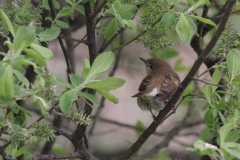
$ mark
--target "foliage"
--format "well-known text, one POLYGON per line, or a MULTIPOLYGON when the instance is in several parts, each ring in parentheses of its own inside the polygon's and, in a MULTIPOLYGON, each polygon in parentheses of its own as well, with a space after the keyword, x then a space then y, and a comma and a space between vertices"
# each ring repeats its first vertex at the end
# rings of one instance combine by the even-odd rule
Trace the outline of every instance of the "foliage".
MULTIPOLYGON (((206 27, 213 28, 212 31, 216 31, 217 25, 213 19, 221 16, 210 18, 206 16, 201 17, 197 11, 204 5, 214 7, 219 3, 213 4, 208 0, 189 0, 183 5, 181 0, 118 0, 100 1, 100 7, 96 0, 66 0, 64 5, 55 0, 42 0, 40 4, 35 7, 30 6, 31 0, 0 0, 0 36, 7 40, 3 43, 8 47, 8 52, 0 52, 0 109, 4 112, 0 120, 0 137, 4 134, 8 135, 11 153, 11 157, 15 158, 24 155, 26 159, 33 157, 28 149, 37 141, 53 141, 56 137, 59 130, 39 120, 50 115, 60 116, 63 120, 74 123, 79 126, 84 126, 81 134, 85 135, 85 128, 93 123, 90 113, 81 107, 74 108, 73 103, 80 99, 92 107, 101 105, 95 95, 88 93, 84 90, 94 90, 103 96, 107 100, 116 104, 120 100, 109 92, 123 86, 125 82, 123 78, 113 77, 99 79, 100 76, 110 70, 114 61, 114 55, 112 51, 103 52, 97 56, 90 53, 91 63, 86 58, 83 62, 84 67, 82 74, 68 74, 69 82, 60 77, 54 76, 46 70, 47 61, 53 59, 53 52, 44 45, 58 38, 64 29, 70 29, 74 13, 79 12, 86 17, 87 23, 91 22, 92 28, 87 27, 87 33, 92 29, 93 35, 97 29, 97 36, 102 30, 105 41, 111 43, 113 37, 127 28, 129 34, 139 34, 125 45, 131 42, 142 43, 146 50, 150 50, 152 57, 159 58, 169 61, 172 57, 176 57, 180 54, 172 48, 176 41, 171 35, 177 35, 182 44, 189 43, 195 33, 201 42, 203 35, 199 23, 206 27), (41 118, 27 127, 31 114, 28 109, 20 105, 19 101, 31 99, 36 110, 42 114, 41 118), (56 16, 47 17, 43 20, 50 22, 52 26, 48 28, 42 27, 43 11, 51 11, 50 2, 57 11, 56 16), (36 75, 35 83, 31 81, 23 74, 28 66, 33 68, 36 75), (57 96, 55 92, 57 84, 67 89, 57 96), (90 5, 87 9, 85 13, 86 3, 90 5), (67 17, 70 23, 63 21, 67 17), (134 17, 140 17, 135 22, 134 17), (101 12, 96 13, 99 8, 101 12)), ((193 146, 186 149, 200 154, 227 160, 240 159, 240 146, 237 142, 240 138, 240 70, 240 60, 239 43, 240 28, 237 33, 232 26, 235 24, 230 22, 224 30, 213 51, 216 55, 227 60, 214 66, 214 71, 211 77, 211 83, 205 85, 196 92, 190 84, 185 91, 185 95, 192 92, 204 95, 206 100, 194 99, 205 103, 205 111, 201 110, 199 118, 202 114, 207 126, 193 146), (219 84, 221 79, 225 82, 225 89, 220 90, 218 86, 210 84, 219 84), (207 143, 214 139, 217 145, 207 143)), ((189 71, 182 63, 183 59, 178 58, 173 68, 174 72, 189 71)), ((161 149, 158 154, 147 159, 169 160, 169 156, 165 150, 161 149)), ((91 48, 93 43, 89 35, 85 44, 96 52, 96 48, 91 48)), ((139 154, 150 149, 150 143, 145 143, 139 154)), ((234 11, 239 12, 240 1, 234 5, 234 11)), ((143 121, 137 121, 136 128, 144 127, 143 121)), ((138 138, 144 131, 136 130, 138 138)), ((4 156, 4 150, 1 146, 1 155, 4 156)), ((205 48, 205 44, 200 44, 201 48, 205 48)), ((184 104, 190 100, 185 98, 184 104)), ((102 107, 105 101, 100 101, 102 107)), ((82 138, 75 143, 82 142, 82 138)), ((74 133, 69 139, 74 138, 74 133)), ((211 14, 215 14, 213 8, 211 14)), ((214 33, 211 37, 217 36, 214 33)), ((85 143, 88 143, 85 136, 85 143)))
MULTIPOLYGON (((62 22, 58 20, 60 17, 72 15, 74 9, 78 8, 80 2, 72 5, 72 9, 68 7, 61 9, 54 20, 49 17, 48 19, 52 21, 52 27, 45 30, 38 25, 34 14, 33 17, 28 17, 30 21, 21 21, 21 23, 30 23, 26 26, 14 25, 8 17, 15 19, 16 16, 14 12, 10 17, 9 12, 5 13, 4 10, 0 10, 1 20, 7 29, 9 30, 13 37, 12 42, 9 38, 5 43, 9 49, 8 53, 0 52, 0 54, 4 57, 2 61, 0 61, 0 88, 0 106, 5 112, 5 118, 1 119, 1 125, 11 138, 12 157, 17 157, 23 154, 25 155, 30 154, 27 150, 28 146, 18 149, 21 141, 29 145, 38 140, 45 140, 49 141, 55 138, 55 131, 51 126, 44 123, 33 123, 27 130, 25 126, 27 122, 27 117, 32 115, 25 109, 18 105, 17 101, 31 98, 33 102, 41 108, 42 115, 46 117, 49 116, 49 110, 50 108, 48 102, 52 102, 52 107, 56 107, 59 103, 62 113, 54 111, 54 114, 61 116, 65 120, 74 122, 77 124, 90 125, 92 122, 89 116, 84 113, 84 111, 74 112, 70 110, 72 103, 79 97, 86 101, 92 107, 92 103, 99 105, 97 98, 93 95, 81 91, 81 89, 86 88, 95 89, 107 99, 115 103, 119 100, 108 91, 110 90, 114 90, 122 86, 126 82, 123 79, 114 77, 98 80, 96 78, 103 73, 107 71, 111 68, 114 57, 113 52, 107 52, 103 53, 97 57, 91 67, 89 62, 87 59, 84 61, 85 67, 81 78, 79 75, 73 74, 69 75, 70 77, 71 83, 66 82, 60 77, 55 77, 55 80, 62 85, 68 88, 61 96, 59 100, 55 93, 55 83, 51 74, 47 72, 44 68, 47 64, 46 60, 52 60, 53 54, 51 50, 45 47, 41 46, 40 42, 48 42, 57 38, 60 33, 60 28, 64 28, 68 27, 62 22), (37 74, 35 83, 30 84, 29 80, 23 75, 24 67, 26 66, 32 66, 37 74), (34 129, 34 132, 30 133, 29 129, 34 129)), ((44 8, 47 8, 46 1, 43 1, 44 8)), ((19 7, 23 7, 24 4, 19 3, 18 1, 19 7)), ((30 13, 26 13, 22 11, 22 14, 30 15, 30 13)), ((40 13, 41 6, 39 6, 39 12, 35 13, 36 14, 40 13)), ((19 14, 18 18, 23 18, 19 14)), ((26 3, 24 7, 29 6, 26 3)), ((29 3, 31 1, 25 1, 29 3)))

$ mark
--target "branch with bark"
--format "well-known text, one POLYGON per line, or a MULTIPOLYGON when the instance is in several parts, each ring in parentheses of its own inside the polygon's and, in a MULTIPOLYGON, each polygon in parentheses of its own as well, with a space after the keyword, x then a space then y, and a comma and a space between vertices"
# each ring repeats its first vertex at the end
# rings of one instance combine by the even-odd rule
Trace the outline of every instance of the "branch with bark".
POLYGON ((202 52, 198 58, 193 65, 190 71, 186 77, 182 82, 180 86, 163 110, 161 110, 155 120, 145 131, 131 147, 121 156, 118 158, 121 160, 129 159, 131 157, 138 151, 143 144, 150 136, 152 134, 156 131, 156 129, 160 124, 166 115, 170 112, 172 107, 174 107, 176 103, 186 88, 190 83, 201 65, 209 54, 217 42, 221 35, 224 30, 233 9, 233 7, 236 2, 236 0, 229 0, 224 15, 221 20, 221 22, 218 28, 215 33, 214 33, 212 38, 206 47, 202 52))

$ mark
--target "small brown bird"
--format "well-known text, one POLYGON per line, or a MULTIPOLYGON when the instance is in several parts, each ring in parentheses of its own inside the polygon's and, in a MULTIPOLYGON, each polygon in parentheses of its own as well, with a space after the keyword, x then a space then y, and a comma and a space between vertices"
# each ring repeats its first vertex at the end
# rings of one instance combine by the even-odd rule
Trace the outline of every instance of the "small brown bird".
POLYGON ((139 87, 139 92, 131 97, 138 97, 137 99, 137 103, 139 107, 143 110, 150 110, 151 113, 154 119, 156 118, 152 112, 152 109, 156 110, 160 110, 164 107, 163 102, 166 106, 167 103, 171 98, 177 89, 180 83, 180 79, 177 73, 173 72, 173 71, 170 65, 165 61, 161 59, 155 58, 151 58, 147 60, 140 58, 145 64, 146 66, 147 75, 142 81, 139 87))

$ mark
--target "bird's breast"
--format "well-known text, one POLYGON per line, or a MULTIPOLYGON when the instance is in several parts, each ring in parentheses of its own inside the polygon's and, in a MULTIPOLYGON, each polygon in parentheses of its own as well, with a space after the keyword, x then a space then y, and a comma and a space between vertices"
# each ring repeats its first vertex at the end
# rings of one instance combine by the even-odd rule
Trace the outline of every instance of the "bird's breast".
POLYGON ((149 92, 144 94, 144 96, 149 97, 155 97, 159 92, 157 87, 156 87, 151 91, 149 92))

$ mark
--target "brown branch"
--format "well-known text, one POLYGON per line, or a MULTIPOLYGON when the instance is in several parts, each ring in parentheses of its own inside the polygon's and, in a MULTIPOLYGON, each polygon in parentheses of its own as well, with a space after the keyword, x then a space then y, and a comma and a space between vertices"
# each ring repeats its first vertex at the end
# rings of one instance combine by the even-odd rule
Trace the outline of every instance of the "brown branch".
POLYGON ((228 86, 224 85, 220 85, 216 84, 203 80, 196 77, 193 77, 192 80, 195 81, 199 81, 204 83, 207 84, 220 87, 226 88, 228 86))
MULTIPOLYGON (((215 33, 214 33, 212 38, 206 47, 202 52, 201 54, 195 62, 193 66, 188 74, 181 84, 180 86, 173 96, 164 109, 161 110, 155 120, 146 130, 132 146, 118 159, 125 160, 129 159, 133 154, 134 154, 138 151, 143 144, 150 136, 152 134, 156 131, 156 129, 162 121, 166 115, 170 112, 172 107, 174 107, 176 103, 179 99, 184 91, 190 83, 192 80, 197 71, 208 55, 216 44, 223 31, 224 30, 229 18, 231 13, 233 9, 233 7, 236 2, 236 0, 229 0, 227 7, 221 22, 218 28, 215 33)), ((178 130, 178 128, 175 129, 178 130)), ((171 136, 170 133, 169 136, 171 136)))
POLYGON ((198 76, 196 77, 199 78, 214 68, 215 65, 219 65, 220 63, 226 59, 226 57, 223 58, 213 66, 206 70, 198 76))
MULTIPOLYGON (((93 18, 89 18, 89 15, 92 15, 92 13, 90 1, 89 1, 85 3, 84 4, 85 14, 87 18, 86 19, 87 34, 88 40, 88 45, 90 60, 90 64, 92 65, 95 59, 98 55, 96 45, 95 30, 96 32, 96 20, 93 18)), ((88 146, 88 145, 83 146, 83 138, 86 138, 86 132, 87 126, 82 124, 81 126, 80 123, 77 127, 76 131, 73 133, 72 137, 73 141, 72 141, 75 148, 75 150, 89 149, 88 146)), ((92 108, 89 104, 94 104, 91 102, 89 100, 87 105, 86 103, 84 108, 85 114, 85 116, 89 116, 91 114, 92 110, 92 108)), ((96 91, 91 89, 88 89, 88 93, 94 95, 95 95, 96 91)), ((90 155, 91 159, 95 159, 92 155, 91 153, 90 155)), ((87 141, 89 141, 85 139, 85 143, 87 141)))
MULTIPOLYGON (((87 19, 92 20, 94 19, 101 10, 106 4, 106 3, 109 1, 105 0, 104 1, 99 7, 95 9, 94 13, 91 14, 87 16, 87 19)), ((99 0, 99 1, 100 1, 101 0, 99 0)))
POLYGON ((65 159, 74 158, 78 158, 82 159, 85 157, 83 156, 79 153, 78 152, 75 152, 71 153, 62 153, 58 154, 46 155, 38 155, 27 160, 44 160, 59 159, 65 159))
POLYGON ((66 132, 56 127, 52 126, 52 128, 56 131, 58 135, 62 135, 67 138, 71 141, 72 141, 72 139, 71 135, 70 135, 66 132))
POLYGON ((88 43, 88 41, 84 40, 80 39, 82 40, 79 39, 75 39, 70 37, 66 37, 62 35, 59 35, 60 38, 72 41, 82 43, 87 45, 88 43))

